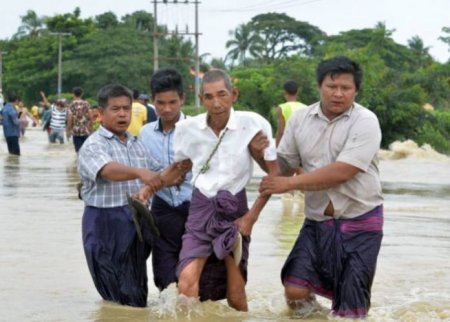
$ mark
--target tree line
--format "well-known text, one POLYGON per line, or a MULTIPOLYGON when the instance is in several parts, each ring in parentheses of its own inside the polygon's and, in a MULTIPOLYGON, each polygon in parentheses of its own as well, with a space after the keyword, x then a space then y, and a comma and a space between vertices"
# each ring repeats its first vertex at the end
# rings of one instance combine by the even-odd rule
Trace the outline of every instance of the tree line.
MULTIPOLYGON (((450 60, 444 63, 436 61, 429 53, 429 49, 418 36, 412 37, 406 45, 396 43, 392 37, 395 30, 389 30, 382 22, 371 28, 350 30, 330 36, 315 26, 280 13, 259 14, 230 32, 230 39, 224 45, 227 50, 222 57, 210 57, 207 53, 200 56, 200 69, 221 68, 229 70, 241 94, 236 108, 256 111, 270 120, 276 126, 273 113, 274 107, 282 101, 282 84, 288 79, 295 79, 301 86, 300 100, 307 105, 319 100, 315 76, 315 68, 320 60, 337 55, 345 55, 360 62, 364 71, 364 81, 356 100, 378 114, 383 133, 383 147, 387 147, 392 141, 410 139, 420 144, 428 143, 441 152, 450 153, 450 60), (426 104, 435 108, 424 109, 426 104)), ((21 17, 22 23, 15 35, 10 40, 0 40, 0 50, 7 53, 3 57, 3 82, 4 92, 17 92, 28 105, 36 104, 41 90, 51 95, 56 93, 58 68, 57 64, 59 39, 57 33, 71 33, 62 39, 63 49, 63 92, 69 93, 74 86, 83 86, 88 97, 94 98, 98 89, 107 83, 118 82, 147 93, 153 69, 153 14, 143 11, 137 11, 119 18, 111 11, 85 20, 80 17, 80 9, 76 8, 72 13, 59 14, 51 17, 41 17, 31 10, 21 17)), ((187 105, 192 105, 194 100, 194 79, 192 73, 195 62, 195 48, 191 40, 177 35, 166 35, 167 26, 159 25, 159 67, 173 66, 181 72, 187 84, 187 105)), ((444 26, 439 39, 450 46, 450 27, 444 26)), ((198 113, 195 109, 189 108, 190 113, 198 113)))

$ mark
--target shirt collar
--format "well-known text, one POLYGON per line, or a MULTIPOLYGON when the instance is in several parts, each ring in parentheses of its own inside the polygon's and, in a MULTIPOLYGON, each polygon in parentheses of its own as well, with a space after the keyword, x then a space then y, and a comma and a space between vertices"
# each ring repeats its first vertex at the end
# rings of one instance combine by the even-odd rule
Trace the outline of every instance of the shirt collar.
MULTIPOLYGON (((158 131, 162 132, 163 131, 162 129, 161 120, 159 116, 157 120, 157 121, 153 122, 155 123, 154 127, 154 131, 158 131)), ((180 115, 179 120, 175 123, 177 123, 182 120, 186 119, 186 115, 181 111, 180 110, 180 115)), ((174 130, 174 128, 170 131, 170 132, 174 130)))
MULTIPOLYGON (((311 114, 316 115, 329 121, 329 120, 324 114, 321 108, 321 106, 320 101, 316 103, 315 103, 312 109, 311 114)), ((351 107, 343 113, 331 121, 334 121, 343 117, 349 117, 354 109, 355 105, 355 103, 353 103, 351 107)))
MULTIPOLYGON (((108 139, 112 139, 115 138, 120 141, 119 137, 117 135, 110 131, 102 125, 100 125, 99 130, 99 134, 104 137, 108 139)), ((127 141, 134 141, 138 138, 132 135, 127 131, 126 133, 127 139, 127 141)))
MULTIPOLYGON (((233 130, 237 128, 237 121, 234 109, 235 108, 231 107, 229 119, 227 123, 226 128, 233 130)), ((200 122, 200 128, 203 130, 207 128, 208 127, 207 120, 207 113, 203 113, 201 116, 202 118, 200 122)))

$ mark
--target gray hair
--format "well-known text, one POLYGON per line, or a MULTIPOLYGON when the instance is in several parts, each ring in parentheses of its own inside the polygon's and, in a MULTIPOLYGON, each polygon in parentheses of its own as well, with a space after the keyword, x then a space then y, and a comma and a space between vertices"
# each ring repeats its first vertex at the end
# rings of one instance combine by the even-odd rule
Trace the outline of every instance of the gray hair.
POLYGON ((202 94, 203 92, 203 85, 207 83, 211 83, 216 82, 223 80, 226 88, 230 91, 231 91, 233 87, 232 84, 230 76, 223 70, 219 69, 213 69, 208 71, 204 74, 202 81, 201 92, 202 94))

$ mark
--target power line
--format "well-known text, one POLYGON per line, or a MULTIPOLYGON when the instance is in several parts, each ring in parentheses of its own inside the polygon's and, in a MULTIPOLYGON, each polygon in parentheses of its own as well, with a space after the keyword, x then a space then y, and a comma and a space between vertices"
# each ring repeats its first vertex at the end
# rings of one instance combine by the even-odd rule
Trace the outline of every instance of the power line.
POLYGON ((199 77, 200 73, 199 68, 200 63, 199 52, 199 37, 198 10, 198 6, 200 2, 197 0, 174 0, 170 1, 166 0, 153 0, 154 14, 154 30, 153 34, 154 54, 154 70, 156 71, 159 67, 159 49, 158 38, 162 35, 193 35, 195 38, 195 75, 194 79, 195 85, 195 105, 198 109, 200 107, 200 103, 198 95, 200 91, 200 81, 199 77), (158 4, 162 4, 167 5, 171 4, 175 5, 180 4, 195 4, 195 32, 189 32, 187 25, 186 27, 186 31, 180 33, 177 25, 176 30, 172 31, 164 30, 166 31, 160 32, 158 30, 158 4))
POLYGON ((204 12, 217 13, 232 13, 248 11, 263 10, 273 10, 277 9, 278 10, 285 9, 297 6, 307 5, 311 3, 322 1, 323 0, 311 0, 300 2, 297 0, 286 0, 275 3, 271 0, 269 5, 269 3, 262 3, 241 7, 237 8, 221 9, 205 9, 204 12))

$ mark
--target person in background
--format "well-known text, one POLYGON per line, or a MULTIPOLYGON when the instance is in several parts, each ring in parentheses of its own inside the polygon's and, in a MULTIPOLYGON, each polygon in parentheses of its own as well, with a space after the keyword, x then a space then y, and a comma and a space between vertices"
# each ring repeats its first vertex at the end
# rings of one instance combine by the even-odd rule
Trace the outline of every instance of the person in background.
POLYGON ((37 105, 33 105, 31 108, 31 114, 33 121, 33 127, 37 126, 40 122, 40 120, 39 107, 37 105))
POLYGON ((141 104, 145 106, 147 110, 147 123, 149 123, 153 122, 157 120, 157 115, 155 111, 155 106, 151 104, 150 104, 148 95, 146 94, 140 94, 138 98, 138 100, 141 104))
POLYGON ((19 98, 14 94, 11 94, 8 96, 9 102, 4 105, 2 109, 2 115, 3 129, 5 140, 6 140, 9 154, 14 155, 20 156, 20 147, 19 143, 20 129, 18 113, 15 107, 19 102, 19 98))
POLYGON ((44 92, 40 90, 40 94, 42 98, 42 100, 39 105, 43 108, 41 118, 43 129, 43 131, 46 131, 50 142, 50 135, 51 131, 50 126, 51 121, 52 107, 51 105, 48 101, 44 92))
POLYGON ((147 110, 146 106, 145 106, 139 102, 138 97, 139 99, 139 91, 137 90, 133 90, 132 118, 129 126, 128 130, 132 135, 137 136, 139 135, 140 130, 143 125, 147 123, 147 110))
MULTIPOLYGON (((50 126, 49 124, 50 129, 50 133, 49 138, 50 143, 56 143, 57 139, 61 145, 64 143, 64 137, 66 129, 67 117, 66 99, 59 99, 56 101, 56 105, 51 107, 50 126)), ((68 132, 67 135, 69 138, 68 132)))
POLYGON ((101 120, 98 108, 98 105, 94 105, 91 107, 90 114, 91 122, 93 131, 97 130, 100 126, 101 124, 101 120))
POLYGON ((276 145, 278 146, 280 141, 283 135, 286 124, 293 113, 297 110, 306 108, 307 106, 297 101, 298 94, 299 90, 298 86, 296 82, 292 80, 287 80, 283 86, 284 90, 283 95, 285 99, 286 103, 280 104, 277 108, 277 129, 275 137, 276 137, 276 145))
POLYGON ((28 127, 29 123, 29 118, 33 119, 33 118, 24 104, 20 99, 18 103, 15 107, 18 113, 19 121, 20 136, 23 137, 25 136, 26 128, 28 127))
POLYGON ((70 138, 72 135, 75 152, 77 153, 89 135, 92 131, 92 126, 90 114, 90 104, 86 101, 82 99, 83 91, 82 87, 75 87, 73 90, 74 98, 70 104, 68 108, 67 130, 67 134, 70 138))
POLYGON ((263 178, 259 188, 262 194, 282 193, 294 189, 305 190, 305 220, 298 237, 282 269, 281 277, 288 306, 298 315, 306 316, 314 310, 314 293, 332 299, 332 313, 341 317, 364 318, 369 311, 371 300, 371 289, 383 234, 383 201, 377 154, 380 148, 381 136, 379 121, 374 113, 354 101, 361 86, 362 71, 358 63, 348 58, 340 56, 319 62, 316 72, 320 101, 295 114, 289 122, 278 149, 278 160, 283 176, 270 175, 263 178), (306 172, 296 176, 290 176, 301 165, 306 172))
POLYGON ((173 185, 180 182, 180 174, 176 164, 158 173, 161 167, 152 157, 139 139, 127 132, 132 112, 132 92, 121 84, 105 85, 98 93, 99 112, 103 121, 98 130, 90 135, 79 151, 77 170, 82 179, 80 195, 85 205, 82 221, 82 241, 89 270, 96 288, 103 299, 125 305, 140 307, 146 306, 148 293, 147 261, 151 250, 151 240, 149 227, 143 224, 143 218, 139 219, 143 239, 139 241, 139 237, 126 196, 138 192, 142 184, 159 189, 165 185, 173 185))
POLYGON ((2 123, 2 111, 4 104, 4 99, 2 89, 0 89, 0 126, 2 123))

